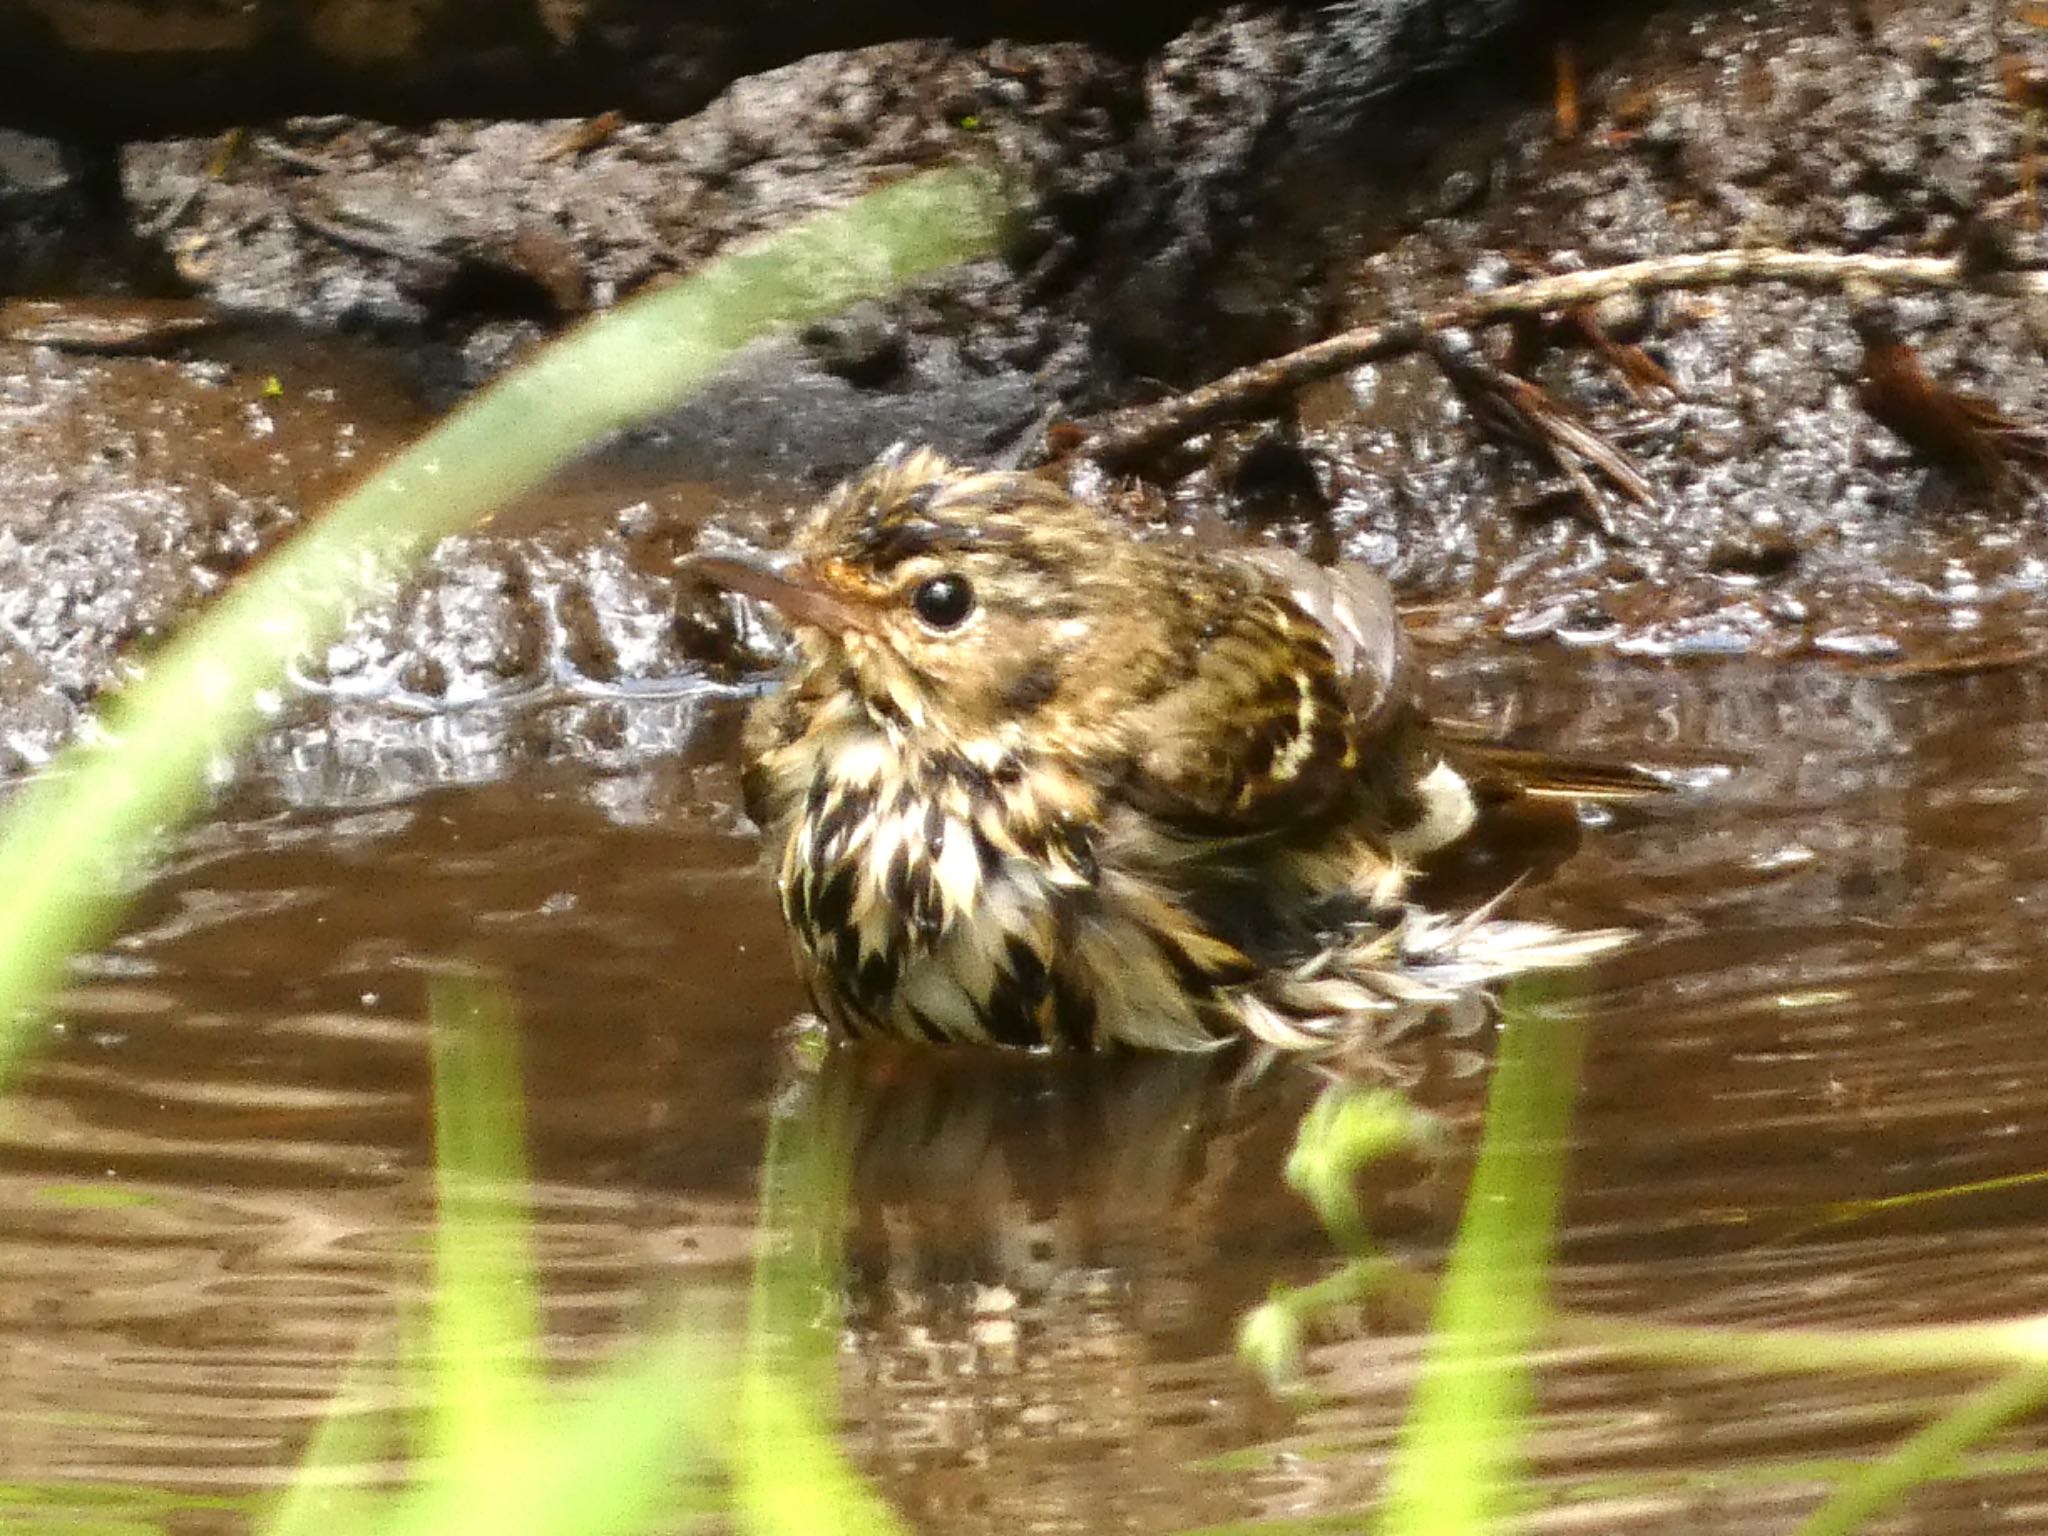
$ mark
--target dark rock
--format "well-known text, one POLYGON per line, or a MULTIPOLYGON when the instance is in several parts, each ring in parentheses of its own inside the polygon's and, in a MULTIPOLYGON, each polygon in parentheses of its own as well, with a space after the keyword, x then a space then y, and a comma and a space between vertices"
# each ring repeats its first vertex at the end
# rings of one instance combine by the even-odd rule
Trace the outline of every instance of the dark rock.
POLYGON ((872 389, 884 386, 901 377, 908 363, 908 347, 901 325, 882 304, 870 302, 857 305, 842 314, 808 327, 800 337, 815 363, 826 372, 859 388, 872 389))
POLYGON ((154 0, 147 6, 80 7, 72 0, 0 0, 0 97, 17 123, 108 138, 141 132, 206 131, 297 114, 342 112, 401 121, 457 116, 530 118, 613 112, 654 121, 696 113, 735 82, 816 54, 918 38, 946 37, 972 47, 1002 36, 1037 43, 1080 41, 1128 56, 1159 45, 1212 7, 1204 0, 1133 0, 1115 5, 1063 0, 964 6, 925 0, 631 0, 421 6, 410 0, 372 0, 310 8, 300 0, 154 0))
POLYGON ((50 138, 46 138, 0 126, 0 291, 42 288, 71 264, 80 238, 92 234, 91 157, 50 138))

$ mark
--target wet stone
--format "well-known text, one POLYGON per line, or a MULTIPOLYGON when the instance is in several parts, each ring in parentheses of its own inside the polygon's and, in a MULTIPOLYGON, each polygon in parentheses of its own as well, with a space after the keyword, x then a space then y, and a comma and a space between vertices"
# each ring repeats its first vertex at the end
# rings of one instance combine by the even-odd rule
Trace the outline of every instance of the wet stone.
POLYGON ((0 129, 0 207, 14 213, 32 210, 38 202, 70 191, 78 181, 78 159, 56 141, 11 129, 0 129))
POLYGON ((814 360, 827 372, 863 389, 884 386, 901 375, 907 363, 906 341, 900 326, 879 303, 862 303, 840 315, 807 327, 800 338, 814 360))
POLYGON ((1723 573, 1759 577, 1778 576, 1791 569, 1799 559, 1799 547, 1781 526, 1760 521, 1722 535, 1713 544, 1708 555, 1710 568, 1723 573))
POLYGON ((564 589, 556 599, 555 614, 562 627, 565 661, 578 677, 601 683, 616 682, 621 670, 618 652, 607 635, 588 594, 582 587, 573 585, 564 589))

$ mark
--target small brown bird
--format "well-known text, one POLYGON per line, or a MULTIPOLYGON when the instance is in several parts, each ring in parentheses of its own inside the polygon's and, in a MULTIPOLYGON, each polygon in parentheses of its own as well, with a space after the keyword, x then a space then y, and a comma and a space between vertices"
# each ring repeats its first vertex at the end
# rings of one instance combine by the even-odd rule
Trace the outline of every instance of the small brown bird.
POLYGON ((1623 937, 1477 915, 1432 916, 1404 899, 1415 860, 1460 838, 1474 822, 1476 799, 1412 697, 1407 647, 1385 583, 1357 567, 1330 573, 1278 550, 1228 554, 1139 539, 1111 517, 1034 475, 964 470, 927 451, 897 452, 834 493, 805 528, 781 571, 714 556, 697 562, 707 579, 777 607, 796 645, 786 685, 753 707, 745 737, 747 805, 778 859, 780 892, 797 958, 821 1015, 843 1031, 1032 1049, 1204 1048, 1242 1037, 1306 1052, 1346 1048, 1455 1003, 1470 1017, 1478 985, 1527 968, 1574 966, 1623 937))

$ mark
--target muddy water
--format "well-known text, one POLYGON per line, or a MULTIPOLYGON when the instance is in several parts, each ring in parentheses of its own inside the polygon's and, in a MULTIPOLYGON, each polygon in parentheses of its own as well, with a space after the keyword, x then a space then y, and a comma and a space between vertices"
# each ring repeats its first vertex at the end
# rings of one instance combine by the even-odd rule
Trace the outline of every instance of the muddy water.
MULTIPOLYGON (((729 1288, 749 1259, 762 1132, 785 1074, 778 1036, 799 1006, 753 843, 736 811, 727 692, 616 703, 674 749, 523 765, 473 781, 383 793, 284 753, 179 846, 119 941, 87 965, 0 1132, 0 1465, 45 1507, 122 1512, 176 1531, 235 1530, 293 1463, 348 1358, 418 1286, 429 1197, 422 976, 452 958, 503 974, 521 1010, 553 1352, 565 1363, 599 1357, 686 1288, 729 1288)), ((1576 1130, 1561 1282, 1568 1302, 1636 1317, 1839 1326, 1946 1321, 2048 1309, 2048 1099, 2036 997, 2048 973, 2036 909, 2048 889, 2041 679, 2025 671, 1900 682, 1817 668, 1670 668, 1522 648, 1438 657, 1448 699, 1554 742, 1723 765, 1674 802, 1607 828, 1528 906, 1580 922, 1634 922, 1645 940, 1586 981, 1593 1044, 1576 1130)), ((1219 1063, 1133 1060, 1043 1071, 862 1057, 834 1063, 828 1088, 853 1106, 854 1205, 845 1378, 848 1445, 923 1530, 1154 1531, 1369 1507, 1410 1382, 1418 1321, 1390 1305, 1333 1332, 1315 1351, 1308 1399, 1272 1400, 1233 1361, 1234 1321, 1273 1284, 1323 1273, 1329 1249, 1276 1172, 1312 1083, 1282 1072, 1247 1090, 1219 1063)), ((1941 1383, 1754 1380, 1560 1357, 1544 1373, 1542 1526, 1659 1530, 1780 1529, 1817 1495, 1820 1474, 1907 1434, 1941 1383)), ((1919 1496, 1901 1530, 1976 1529, 1981 1509, 2048 1510, 2048 1446, 2022 1430, 1966 1478, 1919 1496)), ((1381 1190, 1374 1220, 1395 1251, 1427 1267, 1447 1240, 1463 1176, 1460 1162, 1381 1190)), ((1466 1135, 1485 1085, 1481 1062, 1443 1059, 1421 1092, 1466 1135)), ((529 732, 569 731, 526 705, 529 732)))

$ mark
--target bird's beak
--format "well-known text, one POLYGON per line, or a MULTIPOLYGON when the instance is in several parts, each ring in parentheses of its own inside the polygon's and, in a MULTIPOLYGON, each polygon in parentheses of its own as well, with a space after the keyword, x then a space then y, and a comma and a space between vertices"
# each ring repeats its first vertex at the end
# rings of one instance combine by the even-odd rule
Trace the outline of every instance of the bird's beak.
POLYGON ((721 588, 768 603, 791 622, 814 626, 834 634, 873 628, 866 612, 818 585, 800 565, 776 566, 728 556, 708 555, 695 557, 688 567, 704 579, 721 588))

